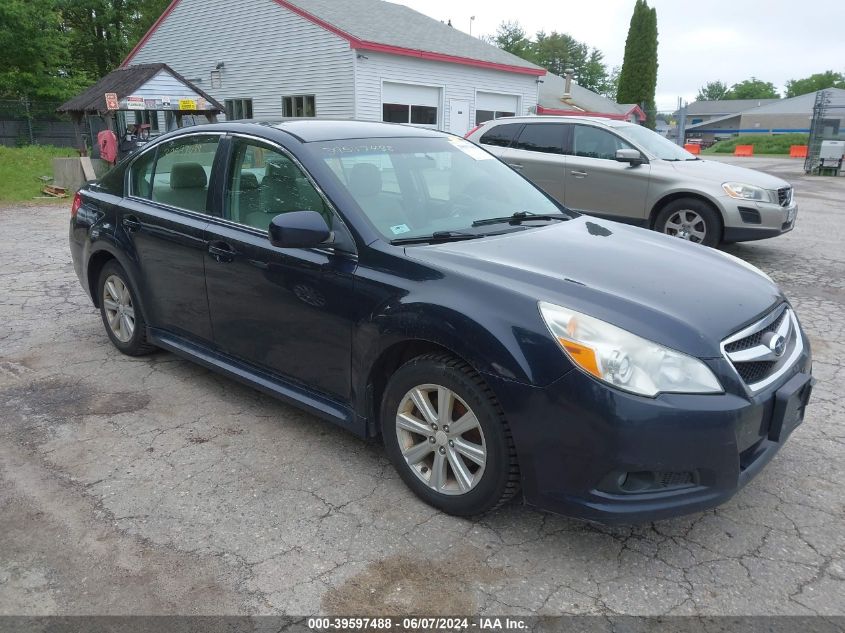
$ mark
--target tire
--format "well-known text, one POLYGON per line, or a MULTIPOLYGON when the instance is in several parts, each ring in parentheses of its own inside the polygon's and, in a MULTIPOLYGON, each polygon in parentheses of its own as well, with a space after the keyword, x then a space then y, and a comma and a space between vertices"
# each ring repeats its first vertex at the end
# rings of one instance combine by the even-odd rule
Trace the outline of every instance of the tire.
POLYGON ((146 333, 146 324, 140 304, 124 270, 115 260, 106 263, 100 273, 98 281, 98 293, 101 317, 107 334, 113 345, 124 354, 131 356, 141 356, 153 352, 156 348, 147 342, 146 333))
POLYGON ((465 363, 449 355, 433 354, 415 358, 398 369, 386 385, 381 408, 382 436, 388 455, 404 482, 425 502, 449 514, 460 516, 474 516, 493 510, 510 500, 519 490, 519 469, 513 440, 502 410, 492 392, 477 373, 465 363), (440 403, 451 403, 447 414, 439 415, 440 403), (428 417, 416 403, 427 404, 420 398, 427 398, 428 417))
POLYGON ((682 198, 671 202, 662 208, 655 220, 654 227, 656 231, 712 247, 717 247, 721 240, 721 223, 718 213, 706 202, 693 198, 682 198))

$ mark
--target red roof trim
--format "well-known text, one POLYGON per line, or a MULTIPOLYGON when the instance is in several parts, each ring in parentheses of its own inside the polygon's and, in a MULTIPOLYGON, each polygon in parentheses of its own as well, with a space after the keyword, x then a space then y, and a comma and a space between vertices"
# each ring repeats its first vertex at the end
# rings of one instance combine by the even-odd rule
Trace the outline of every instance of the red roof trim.
MULTIPOLYGON (((273 0, 278 4, 285 8, 349 42, 351 48, 359 50, 367 50, 448 63, 452 63, 527 75, 540 76, 547 74, 545 69, 517 66, 427 51, 412 49, 373 42, 363 41, 308 12, 286 0, 273 0)), ((126 66, 149 39, 167 17, 174 9, 180 0, 172 0, 172 2, 128 55, 120 66, 126 66)))
POLYGON ((172 0, 168 6, 138 43, 133 48, 123 61, 121 67, 127 66, 141 48, 145 45, 148 40, 175 8, 180 0, 172 0))
POLYGON ((527 75, 540 76, 547 74, 545 69, 516 66, 457 56, 413 49, 359 40, 351 44, 353 48, 360 50, 366 50, 404 56, 421 58, 426 60, 465 65, 527 75))

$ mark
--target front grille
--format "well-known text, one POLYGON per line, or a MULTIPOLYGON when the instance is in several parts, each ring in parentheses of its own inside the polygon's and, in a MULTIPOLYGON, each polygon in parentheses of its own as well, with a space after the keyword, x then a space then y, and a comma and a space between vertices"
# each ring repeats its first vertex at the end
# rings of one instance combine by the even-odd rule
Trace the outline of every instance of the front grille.
POLYGON ((665 471, 656 473, 658 474, 660 486, 664 488, 669 488, 687 485, 694 483, 694 477, 692 472, 684 471, 665 471))
POLYGON ((761 389, 782 374, 791 366, 803 349, 803 344, 796 320, 791 310, 783 304, 756 323, 725 339, 722 344, 723 353, 747 388, 753 392, 761 389))
POLYGON ((792 187, 785 187, 777 189, 778 198, 778 202, 782 207, 786 207, 790 205, 792 200, 793 192, 792 187))
POLYGON ((725 345, 725 351, 729 353, 749 349, 760 344, 764 334, 768 332, 775 332, 782 323, 787 314, 787 310, 783 309, 780 315, 768 325, 757 331, 745 337, 725 345))

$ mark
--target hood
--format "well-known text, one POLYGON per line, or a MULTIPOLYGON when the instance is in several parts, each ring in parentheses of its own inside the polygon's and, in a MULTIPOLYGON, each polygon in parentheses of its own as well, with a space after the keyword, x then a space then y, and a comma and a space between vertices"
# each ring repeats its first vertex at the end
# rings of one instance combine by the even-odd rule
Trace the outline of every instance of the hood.
POLYGON ((665 161, 686 178, 694 178, 711 181, 718 181, 719 185, 725 182, 732 181, 757 186, 769 190, 774 190, 790 186, 788 182, 780 178, 755 170, 710 160, 701 159, 686 161, 665 161))
POLYGON ((429 265, 495 286, 506 293, 517 294, 532 301, 544 300, 580 311, 614 324, 643 337, 699 358, 721 357, 720 342, 731 333, 752 322, 784 300, 777 286, 759 271, 716 250, 643 229, 583 216, 569 221, 482 239, 406 248, 408 256, 429 265))

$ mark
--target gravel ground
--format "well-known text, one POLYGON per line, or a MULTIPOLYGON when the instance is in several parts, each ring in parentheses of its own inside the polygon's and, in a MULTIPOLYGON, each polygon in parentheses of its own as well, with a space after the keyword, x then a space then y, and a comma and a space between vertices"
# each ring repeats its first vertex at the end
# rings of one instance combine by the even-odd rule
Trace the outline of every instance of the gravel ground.
POLYGON ((728 247, 728 251, 768 271, 792 299, 812 341, 818 385, 806 421, 762 474, 728 503, 715 511, 634 528, 602 528, 513 505, 475 522, 449 517, 417 501, 394 474, 379 445, 365 442, 301 412, 164 352, 140 359, 125 358, 109 345, 99 318, 75 279, 66 244, 67 208, 24 206, 1 209, 0 260, 0 614, 263 613, 279 614, 413 612, 453 614, 845 614, 845 397, 841 394, 845 379, 845 178, 804 178, 796 161, 760 158, 741 163, 783 175, 795 183, 800 206, 797 230, 774 240, 728 247))

